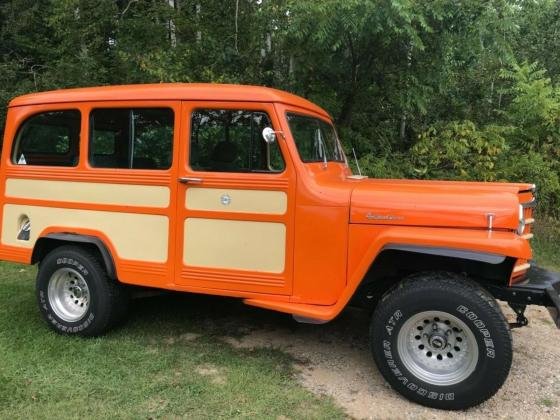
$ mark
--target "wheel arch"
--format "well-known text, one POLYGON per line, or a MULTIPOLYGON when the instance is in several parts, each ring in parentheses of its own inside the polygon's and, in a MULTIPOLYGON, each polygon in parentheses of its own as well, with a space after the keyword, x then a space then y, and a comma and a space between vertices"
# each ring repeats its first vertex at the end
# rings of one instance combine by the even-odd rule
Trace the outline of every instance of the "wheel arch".
POLYGON ((37 240, 34 246, 31 259, 31 264, 39 263, 50 251, 63 245, 74 244, 87 247, 96 253, 99 257, 107 272, 107 275, 112 279, 117 279, 117 273, 115 263, 109 249, 101 239, 95 236, 72 233, 48 233, 37 240))
POLYGON ((506 258, 506 256, 487 252, 483 252, 457 248, 424 246, 408 244, 388 244, 380 251, 382 252, 391 250, 430 255, 444 257, 448 257, 469 260, 492 264, 494 265, 502 263, 506 258))
POLYGON ((361 306, 367 305, 371 301, 376 302, 388 291, 392 289, 403 278, 411 274, 418 272, 444 271, 458 273, 463 273, 483 286, 487 283, 499 285, 507 284, 516 260, 512 257, 488 252, 474 251, 469 249, 442 247, 423 246, 415 244, 386 244, 374 258, 362 279, 352 298, 351 303, 361 306))

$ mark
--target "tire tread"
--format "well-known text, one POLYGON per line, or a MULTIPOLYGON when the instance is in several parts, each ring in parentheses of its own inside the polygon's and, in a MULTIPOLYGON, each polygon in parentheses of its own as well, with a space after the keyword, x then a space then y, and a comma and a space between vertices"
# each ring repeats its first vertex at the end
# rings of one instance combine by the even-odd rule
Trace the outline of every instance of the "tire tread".
POLYGON ((487 320, 495 325, 499 338, 503 343, 508 343, 498 357, 503 358, 505 363, 501 364, 499 369, 493 371, 493 384, 470 401, 468 405, 464 405, 448 408, 453 409, 462 409, 478 405, 490 398, 501 388, 509 373, 512 361, 512 335, 507 320, 493 296, 479 284, 468 277, 455 273, 443 272, 424 272, 412 274, 404 279, 394 288, 386 293, 378 304, 372 318, 370 330, 370 348, 379 367, 381 362, 374 348, 375 343, 373 338, 379 325, 383 324, 382 320, 387 319, 392 307, 391 302, 398 301, 411 294, 419 295, 436 289, 445 292, 453 291, 453 293, 463 297, 467 300, 471 300, 473 296, 489 308, 485 315, 487 320))
MULTIPOLYGON (((86 248, 73 245, 63 245, 53 250, 41 261, 37 278, 37 290, 39 290, 42 277, 41 266, 47 263, 52 259, 58 258, 61 255, 87 260, 99 280, 96 285, 100 290, 98 294, 108 301, 104 303, 104 310, 96 314, 96 320, 87 328, 75 334, 85 337, 93 337, 101 335, 118 325, 124 318, 127 312, 129 298, 128 293, 124 286, 112 279, 108 276, 105 268, 96 255, 86 248)), ((48 323, 54 330, 61 333, 53 324, 48 323)))

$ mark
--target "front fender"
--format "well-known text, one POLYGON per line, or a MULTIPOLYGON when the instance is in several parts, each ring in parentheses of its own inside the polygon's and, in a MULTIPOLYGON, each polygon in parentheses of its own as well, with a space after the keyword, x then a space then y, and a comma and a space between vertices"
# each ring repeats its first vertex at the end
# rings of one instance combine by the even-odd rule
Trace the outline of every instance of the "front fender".
POLYGON ((429 248, 436 253, 438 247, 446 252, 455 252, 463 259, 467 257, 489 263, 499 263, 505 257, 510 257, 518 259, 531 259, 531 250, 527 241, 513 232, 480 230, 476 229, 460 229, 370 225, 353 224, 349 225, 349 238, 347 276, 346 286, 334 305, 313 305, 290 302, 281 302, 259 299, 245 299, 246 304, 293 314, 305 318, 311 319, 315 322, 332 320, 344 309, 354 294, 371 265, 379 254, 385 249, 393 247, 422 247, 425 251, 429 248))
POLYGON ((349 226, 349 243, 347 279, 347 289, 355 289, 359 284, 374 260, 384 248, 415 247, 431 248, 435 251, 430 254, 437 254, 437 248, 472 254, 470 259, 477 259, 477 254, 480 254, 480 261, 499 263, 505 257, 512 257, 518 259, 531 259, 532 253, 528 241, 522 238, 513 232, 472 229, 455 229, 397 226, 373 226, 354 224, 349 226))

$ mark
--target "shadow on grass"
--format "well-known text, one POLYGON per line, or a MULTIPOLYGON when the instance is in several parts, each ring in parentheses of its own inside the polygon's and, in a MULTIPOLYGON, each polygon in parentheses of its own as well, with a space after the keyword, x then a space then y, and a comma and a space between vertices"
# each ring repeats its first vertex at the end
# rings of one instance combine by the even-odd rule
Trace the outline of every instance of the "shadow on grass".
POLYGON ((338 317, 329 323, 318 325, 297 323, 290 315, 248 306, 238 299, 181 293, 165 293, 158 296, 133 299, 127 322, 120 327, 120 331, 155 331, 159 334, 169 335, 176 331, 187 330, 209 337, 233 337, 240 338, 254 331, 282 331, 283 335, 290 332, 298 336, 308 334, 311 341, 316 340, 326 344, 333 344, 338 342, 353 343, 360 347, 367 347, 367 338, 369 315, 366 311, 351 308, 346 310, 338 317))

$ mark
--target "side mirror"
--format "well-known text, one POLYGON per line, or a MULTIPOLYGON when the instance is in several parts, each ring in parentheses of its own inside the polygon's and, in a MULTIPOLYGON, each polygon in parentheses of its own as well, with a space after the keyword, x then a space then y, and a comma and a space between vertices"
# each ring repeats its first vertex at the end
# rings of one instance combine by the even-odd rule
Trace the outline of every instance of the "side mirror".
POLYGON ((264 139, 267 144, 271 144, 275 142, 276 140, 276 132, 270 127, 265 127, 262 132, 262 135, 264 139))

